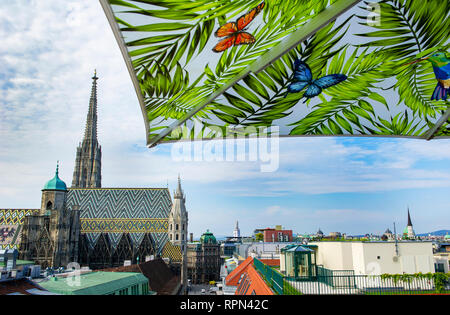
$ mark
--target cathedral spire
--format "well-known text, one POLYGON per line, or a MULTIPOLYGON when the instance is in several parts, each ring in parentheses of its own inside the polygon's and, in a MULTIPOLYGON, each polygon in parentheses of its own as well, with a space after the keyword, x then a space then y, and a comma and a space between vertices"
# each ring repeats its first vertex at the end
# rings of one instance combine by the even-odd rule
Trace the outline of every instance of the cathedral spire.
POLYGON ((75 165, 73 176, 72 187, 75 188, 101 188, 101 149, 97 139, 97 81, 98 79, 96 69, 94 73, 91 92, 84 136, 83 140, 77 150, 75 165))
POLYGON ((93 139, 97 140, 97 80, 99 79, 97 76, 96 69, 92 78, 92 81, 93 79, 90 100, 89 104, 89 108, 87 116, 85 131, 84 139, 93 139))
POLYGON ((181 187, 181 182, 180 175, 178 175, 178 185, 176 190, 174 194, 174 198, 181 199, 185 198, 184 197, 183 191, 181 187))

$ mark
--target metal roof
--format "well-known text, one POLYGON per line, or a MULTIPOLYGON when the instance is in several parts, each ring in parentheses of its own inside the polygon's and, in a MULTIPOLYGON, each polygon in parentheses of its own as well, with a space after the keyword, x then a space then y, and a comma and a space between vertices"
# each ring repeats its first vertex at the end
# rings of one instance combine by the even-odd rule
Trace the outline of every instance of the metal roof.
POLYGON ((67 187, 64 181, 62 181, 59 177, 59 166, 57 166, 56 170, 55 175, 52 179, 47 182, 44 187, 43 190, 57 190, 66 191, 67 189, 67 187))
POLYGON ((70 278, 53 278, 50 280, 44 282, 40 282, 39 285, 51 292, 67 295, 106 295, 131 286, 139 284, 144 284, 148 283, 148 279, 140 273, 118 272, 95 272, 91 273, 83 274, 79 276, 79 285, 72 285, 67 280, 70 278))

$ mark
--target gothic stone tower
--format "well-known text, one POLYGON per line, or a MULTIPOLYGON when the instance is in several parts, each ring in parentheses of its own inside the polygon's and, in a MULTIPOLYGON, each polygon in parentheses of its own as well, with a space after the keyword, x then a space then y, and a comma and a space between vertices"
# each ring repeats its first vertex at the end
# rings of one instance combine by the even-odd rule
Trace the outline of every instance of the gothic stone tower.
POLYGON ((74 172, 73 173, 72 188, 101 188, 101 148, 97 140, 97 82, 98 78, 95 71, 94 77, 92 77, 93 81, 88 113, 87 118, 84 139, 77 149, 74 172))
POLYGON ((75 209, 67 209, 66 204, 66 199, 67 189, 66 185, 59 177, 58 166, 54 178, 47 182, 42 191, 41 207, 37 212, 32 215, 25 217, 21 245, 21 258, 27 260, 32 260, 44 267, 66 267, 69 262, 77 261, 78 257, 78 242, 80 230, 79 210, 75 209))
POLYGON ((185 207, 185 196, 182 190, 180 178, 178 178, 178 185, 177 189, 174 193, 174 197, 172 208, 168 218, 169 228, 169 239, 173 244, 181 247, 182 251, 185 250, 183 246, 187 240, 188 214, 185 207))
POLYGON ((185 196, 182 190, 180 177, 178 177, 178 185, 177 189, 174 194, 173 204, 168 219, 169 229, 168 233, 170 242, 175 245, 180 247, 182 253, 181 274, 182 294, 186 294, 187 284, 187 245, 188 219, 188 214, 186 210, 185 203, 185 196))

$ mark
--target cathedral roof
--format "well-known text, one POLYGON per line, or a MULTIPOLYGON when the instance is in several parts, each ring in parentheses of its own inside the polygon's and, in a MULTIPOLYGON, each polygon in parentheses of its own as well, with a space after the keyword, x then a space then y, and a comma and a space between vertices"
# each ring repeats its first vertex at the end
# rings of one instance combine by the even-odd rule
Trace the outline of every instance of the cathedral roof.
POLYGON ((67 191, 67 187, 64 181, 61 180, 58 175, 59 171, 59 165, 57 165, 55 176, 45 184, 43 190, 58 190, 67 191))
POLYGON ((167 232, 168 228, 168 217, 172 204, 170 194, 167 188, 69 188, 67 194, 66 206, 69 208, 79 207, 81 226, 81 233, 86 235, 87 240, 90 246, 94 247, 101 233, 107 233, 113 249, 117 246, 123 233, 129 233, 134 247, 138 247, 142 241, 145 234, 149 233, 156 244, 156 246, 160 252, 168 240, 167 232))
POLYGON ((39 209, 0 209, 0 249, 10 249, 19 248, 20 246, 22 234, 22 226, 24 223, 25 216, 32 214, 39 209))

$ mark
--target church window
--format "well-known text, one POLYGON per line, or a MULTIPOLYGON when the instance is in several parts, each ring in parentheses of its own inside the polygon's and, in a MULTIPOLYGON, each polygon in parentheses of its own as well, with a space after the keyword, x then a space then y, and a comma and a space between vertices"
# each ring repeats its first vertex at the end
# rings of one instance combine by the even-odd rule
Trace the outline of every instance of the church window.
POLYGON ((184 234, 182 234, 182 240, 184 240, 184 234))
POLYGON ((176 234, 176 240, 179 240, 179 234, 176 234))
POLYGON ((185 228, 185 224, 182 225, 182 229, 184 232, 185 228))
POLYGON ((176 229, 178 232, 179 228, 179 225, 177 223, 176 225, 176 229))
POLYGON ((48 201, 47 205, 46 206, 46 210, 51 210, 53 205, 51 201, 48 201))
POLYGON ((45 229, 48 231, 50 231, 50 221, 47 217, 44 222, 45 229))
POLYGON ((173 236, 172 238, 172 234, 170 234, 170 239, 172 242, 173 236))
POLYGON ((171 224, 170 224, 170 231, 174 230, 173 229, 173 225, 171 224))

